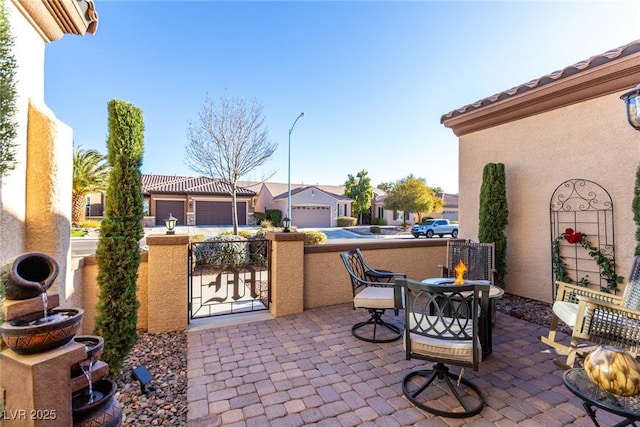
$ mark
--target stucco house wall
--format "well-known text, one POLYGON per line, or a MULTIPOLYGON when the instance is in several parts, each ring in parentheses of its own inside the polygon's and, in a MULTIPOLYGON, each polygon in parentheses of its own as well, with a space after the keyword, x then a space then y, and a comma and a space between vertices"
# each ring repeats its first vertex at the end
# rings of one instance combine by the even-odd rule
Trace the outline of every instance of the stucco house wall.
POLYGON ((11 1, 5 3, 12 34, 15 42, 13 52, 17 65, 15 80, 18 98, 16 104, 17 110, 15 119, 17 123, 16 151, 17 163, 14 171, 5 176, 0 178, 0 239, 0 259, 4 260, 23 253, 26 249, 26 196, 27 152, 27 130, 29 106, 29 101, 42 105, 44 97, 44 48, 45 44, 41 37, 17 9, 11 1))
POLYGON ((609 55, 614 59, 603 65, 583 66, 584 71, 497 102, 487 107, 479 103, 477 108, 462 109, 443 117, 443 123, 459 135, 460 224, 460 237, 477 240, 478 230, 479 194, 484 166, 491 162, 505 163, 509 214, 506 287, 507 292, 544 301, 552 300, 550 201, 554 190, 566 180, 578 178, 594 181, 608 191, 614 204, 615 246, 617 273, 626 277, 631 267, 635 245, 635 225, 631 211, 636 171, 640 157, 640 134, 627 124, 624 105, 619 96, 640 82, 640 51, 624 56, 609 55), (516 114, 514 119, 492 124, 500 114, 488 112, 481 118, 482 109, 503 109, 503 115, 516 114), (530 109, 515 114, 517 103, 530 109), (557 105, 542 105, 541 101, 557 105), (543 98, 540 91, 547 91, 543 98))
POLYGON ((17 63, 16 77, 17 101, 16 121, 18 126, 16 141, 17 167, 0 180, 0 262, 25 252, 37 251, 49 254, 60 263, 60 273, 51 290, 59 292, 61 305, 65 306, 74 291, 70 263, 70 233, 73 137, 71 128, 57 119, 44 102, 44 65, 46 44, 60 38, 65 34, 82 35, 96 30, 97 17, 91 0, 60 0, 59 8, 52 12, 43 3, 30 0, 10 0, 5 3, 14 43, 13 53, 17 63))

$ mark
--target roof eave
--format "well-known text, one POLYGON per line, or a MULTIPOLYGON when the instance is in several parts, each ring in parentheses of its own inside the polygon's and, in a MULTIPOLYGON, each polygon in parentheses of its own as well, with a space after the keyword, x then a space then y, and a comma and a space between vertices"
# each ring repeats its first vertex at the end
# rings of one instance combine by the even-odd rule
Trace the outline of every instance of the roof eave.
POLYGON ((631 88, 639 84, 640 66, 640 51, 619 59, 542 86, 480 108, 448 117, 443 116, 441 122, 446 127, 451 129, 457 137, 569 105, 631 88))
POLYGON ((95 34, 98 24, 98 16, 93 0, 11 0, 18 10, 46 42, 50 42, 62 38, 64 34, 84 35, 86 33, 95 34))

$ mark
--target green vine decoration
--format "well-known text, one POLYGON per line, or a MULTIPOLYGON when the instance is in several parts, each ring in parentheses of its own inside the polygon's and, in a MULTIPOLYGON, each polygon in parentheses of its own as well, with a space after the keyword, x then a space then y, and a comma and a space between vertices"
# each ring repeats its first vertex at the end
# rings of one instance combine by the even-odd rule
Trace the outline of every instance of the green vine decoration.
MULTIPOLYGON (((607 287, 601 287, 601 291, 609 293, 614 292, 618 290, 618 284, 622 283, 623 277, 616 274, 615 269, 616 265, 612 257, 604 254, 588 240, 587 235, 579 232, 574 232, 572 228, 568 228, 561 234, 552 241, 552 258, 553 270, 556 280, 571 283, 573 282, 568 273, 568 267, 564 259, 560 254, 560 243, 563 239, 572 244, 580 244, 594 260, 600 269, 600 275, 607 283, 607 287)), ((578 285, 587 286, 591 284, 587 277, 582 277, 577 282, 578 285)))

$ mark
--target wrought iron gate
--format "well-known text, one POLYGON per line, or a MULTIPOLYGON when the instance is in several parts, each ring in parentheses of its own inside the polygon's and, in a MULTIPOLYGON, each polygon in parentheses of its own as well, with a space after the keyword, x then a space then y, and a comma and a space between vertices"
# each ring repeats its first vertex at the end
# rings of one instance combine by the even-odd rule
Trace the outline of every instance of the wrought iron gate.
POLYGON ((265 239, 255 239, 241 240, 235 236, 221 237, 217 240, 190 243, 188 280, 189 294, 189 320, 193 319, 269 309, 270 297, 270 271, 269 264, 270 242, 265 239))

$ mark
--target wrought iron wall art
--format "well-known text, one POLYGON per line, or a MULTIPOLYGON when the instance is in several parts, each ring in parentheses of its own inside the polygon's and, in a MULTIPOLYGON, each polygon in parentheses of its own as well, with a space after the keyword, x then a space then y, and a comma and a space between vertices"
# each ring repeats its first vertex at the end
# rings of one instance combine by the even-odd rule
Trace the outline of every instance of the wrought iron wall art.
MULTIPOLYGON (((592 181, 584 179, 570 179, 559 185, 555 190, 550 201, 550 216, 552 276, 552 283, 558 280, 599 288, 603 290, 615 291, 615 264, 614 207, 610 194, 600 185, 592 181)), ((552 297, 555 297, 555 286, 552 287, 552 297)))

